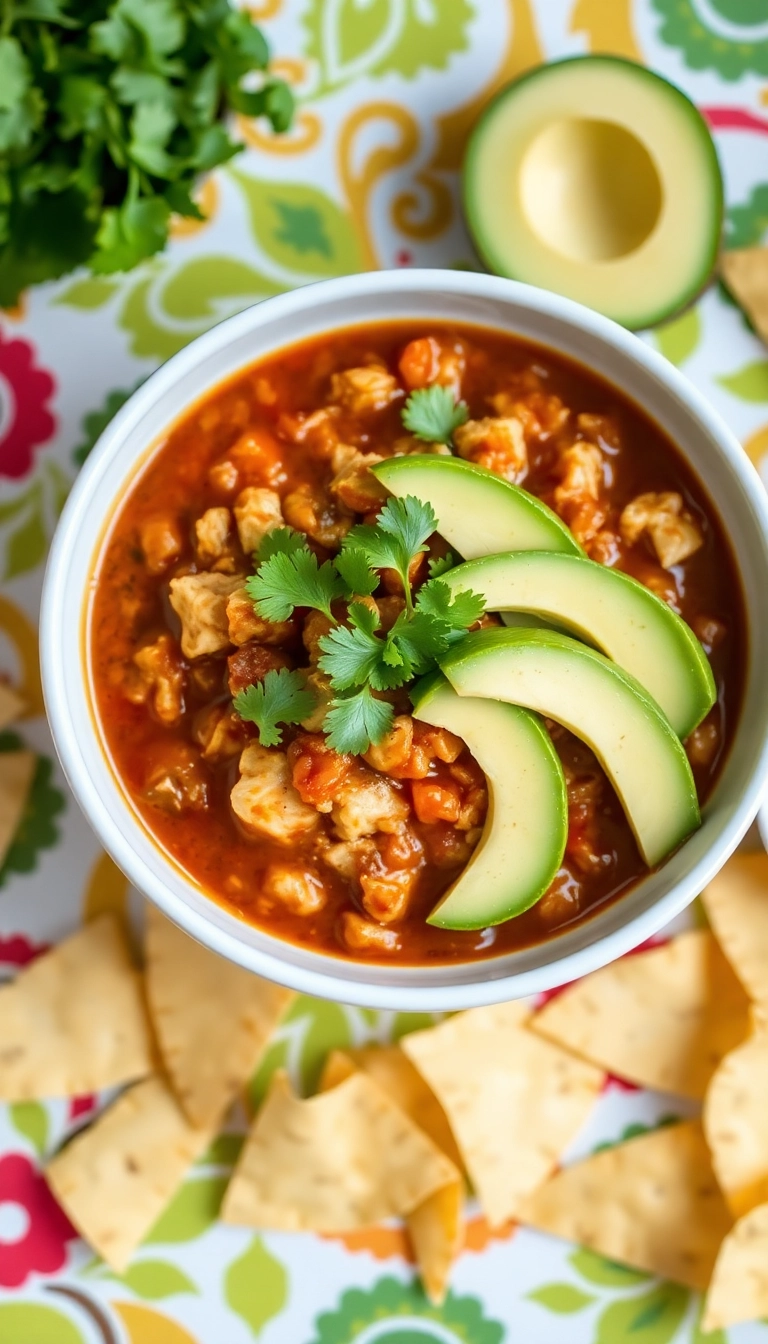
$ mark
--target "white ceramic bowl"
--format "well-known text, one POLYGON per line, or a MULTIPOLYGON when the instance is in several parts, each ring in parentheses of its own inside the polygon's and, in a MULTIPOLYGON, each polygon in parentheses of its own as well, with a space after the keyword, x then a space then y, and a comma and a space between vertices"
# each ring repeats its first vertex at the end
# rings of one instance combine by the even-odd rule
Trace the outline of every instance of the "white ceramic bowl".
POLYGON ((612 321, 555 294, 491 276, 460 272, 407 270, 358 275, 319 283, 273 298, 223 322, 173 357, 131 397, 102 435, 80 475, 65 508, 51 550, 43 596, 42 661, 46 705, 58 753, 75 796, 102 843, 132 882, 192 936, 235 962, 301 991, 371 1007, 416 1010, 458 1009, 540 992, 593 970, 648 938, 695 897, 733 851, 755 814, 768 764, 768 703, 763 673, 768 664, 768 623, 764 618, 768 578, 768 502, 759 478, 737 442, 702 397, 668 362, 612 321), (208 897, 153 840, 114 774, 100 736, 94 708, 85 637, 94 563, 112 514, 156 443, 193 402, 254 360, 306 337, 347 325, 394 319, 452 320, 499 328, 539 342, 594 369, 644 407, 681 448, 716 504, 736 554, 751 623, 745 698, 737 733, 715 791, 704 808, 702 827, 664 866, 602 912, 538 946, 494 959, 427 968, 374 965, 319 954, 271 937, 241 921, 208 897))

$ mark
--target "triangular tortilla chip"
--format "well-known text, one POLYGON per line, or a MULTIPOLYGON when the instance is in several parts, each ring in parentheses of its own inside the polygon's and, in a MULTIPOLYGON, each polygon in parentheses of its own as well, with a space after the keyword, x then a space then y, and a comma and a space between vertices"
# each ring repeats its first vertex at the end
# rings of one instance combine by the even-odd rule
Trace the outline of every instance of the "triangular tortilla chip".
POLYGON ((146 984, 149 1007, 166 1070, 178 1098, 192 1124, 215 1127, 256 1068, 272 1034, 295 994, 236 966, 195 942, 162 915, 153 905, 146 906, 146 984))
POLYGON ((739 305, 744 311, 762 340, 768 344, 768 247, 752 247, 726 251, 721 254, 720 271, 727 287, 739 305))
POLYGON ((534 1228, 577 1243, 612 1260, 697 1289, 706 1289, 721 1243, 733 1224, 716 1180, 700 1123, 687 1122, 665 1127, 597 1153, 562 1170, 526 1200, 520 1212, 521 1221, 534 1228))
POLYGON ((329 1091, 304 1100, 295 1096, 284 1072, 275 1073, 268 1094, 254 1122, 223 1202, 222 1217, 227 1222, 288 1231, 340 1232, 372 1224, 388 1217, 406 1215, 437 1191, 459 1180, 457 1169, 366 1074, 356 1073, 329 1091))
POLYGON ((53 1192, 82 1236, 116 1272, 123 1272, 137 1246, 150 1231, 191 1165, 209 1144, 211 1131, 191 1127, 165 1081, 151 1077, 128 1090, 86 1130, 76 1136, 49 1164, 45 1175, 53 1192))
POLYGON ((403 1037, 401 1045, 442 1104, 481 1204, 490 1224, 496 1226, 516 1215, 522 1198, 544 1180, 588 1117, 603 1081, 603 1073, 529 1031, 524 1023, 529 1010, 525 1005, 514 1003, 472 1010, 458 1015, 433 1028, 403 1037))
MULTIPOLYGON (((358 1069, 368 1073, 401 1109, 430 1136, 460 1169, 461 1159, 444 1111, 424 1080, 410 1061, 397 1046, 374 1046, 346 1051, 334 1051, 328 1056, 320 1082, 321 1092, 337 1086, 358 1069)), ((451 1269, 464 1241, 463 1202, 463 1181, 459 1181, 438 1191, 407 1215, 407 1227, 426 1294, 434 1304, 441 1305, 446 1295, 451 1269)))
POLYGON ((705 889, 701 898, 716 938, 747 993, 753 1001, 768 1006, 768 854, 734 856, 705 889))
POLYGON ((0 681, 0 730, 4 729, 20 717, 24 709, 24 702, 18 694, 4 681, 0 681))
POLYGON ((726 1056, 711 1081, 705 1101, 703 1121, 716 1175, 734 1217, 741 1217, 753 1208, 768 1201, 768 1030, 763 1026, 752 1038, 726 1056))
POLYGON ((0 753, 0 867, 2 865, 18 829, 25 811, 35 772, 37 759, 35 753, 27 750, 0 753))
POLYGON ((723 1057, 746 1037, 749 1031, 749 1000, 709 929, 686 932, 665 945, 619 959, 577 982, 552 999, 532 1020, 532 1029, 605 1069, 642 1086, 702 1100, 709 1080, 723 1057))
POLYGON ((93 921, 19 973, 14 983, 0 988, 0 1100, 17 1101, 88 1093, 143 1077, 152 1070, 152 1045, 140 980, 132 964, 124 934, 114 916, 105 915, 93 921))
POLYGON ((768 1204, 764 1204, 751 1211, 736 1224, 723 1242, 715 1265, 705 1303, 701 1326, 704 1332, 723 1329, 743 1321, 768 1317, 768 1204))
POLYGON ((336 1084, 355 1067, 370 1075, 378 1084, 460 1169, 462 1165, 462 1159, 447 1117, 439 1101, 415 1066, 398 1045, 384 1045, 349 1049, 343 1052, 333 1051, 328 1057, 320 1085, 320 1091, 336 1084))

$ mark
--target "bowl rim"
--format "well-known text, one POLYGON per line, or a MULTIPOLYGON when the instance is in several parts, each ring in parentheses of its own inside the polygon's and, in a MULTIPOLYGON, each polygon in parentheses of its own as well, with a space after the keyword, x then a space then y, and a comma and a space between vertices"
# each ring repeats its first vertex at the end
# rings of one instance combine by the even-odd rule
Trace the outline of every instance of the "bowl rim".
MULTIPOLYGON (((571 325, 609 345, 661 383, 701 425, 740 484, 768 539, 768 496, 757 472, 732 433, 699 391, 659 353, 609 318, 555 293, 487 274, 434 269, 366 272, 320 281, 277 295, 223 320, 181 349, 142 383, 103 431, 78 476, 60 518, 49 553, 42 594, 40 624, 41 665, 45 704, 54 744, 72 792, 97 837, 129 880, 193 938, 235 963, 305 994, 365 1007, 411 1011, 452 1011, 530 995, 583 976, 641 944, 681 912, 722 866, 753 821, 768 782, 768 736, 763 742, 751 774, 713 844, 683 877, 652 904, 580 948, 558 955, 553 941, 553 957, 540 966, 494 977, 492 960, 469 961, 477 976, 461 983, 440 985, 440 973, 450 972, 453 962, 435 968, 430 984, 369 984, 367 974, 382 968, 366 961, 332 957, 303 948, 312 967, 299 966, 286 954, 295 944, 268 936, 274 952, 252 947, 237 936, 238 918, 229 912, 234 931, 228 932, 191 907, 153 875, 120 832, 89 773, 69 709, 63 666, 63 643, 74 638, 81 644, 81 628, 73 631, 62 624, 63 594, 70 554, 88 500, 105 473, 105 460, 158 400, 186 375, 257 326, 262 316, 289 318, 338 300, 357 300, 367 295, 448 292, 456 297, 504 300, 571 325)), ((90 555, 94 561, 115 511, 114 491, 106 518, 101 518, 90 555)), ((133 812, 130 822, 153 840, 165 866, 179 869, 133 812)), ((105 753, 91 705, 91 730, 97 751, 105 753)), ((156 446, 157 438, 132 462, 135 473, 156 446)), ((359 324, 359 318, 329 323, 328 332, 359 324)), ((81 627, 89 598, 87 583, 80 599, 81 627)), ((180 410, 167 423, 174 424, 187 412, 180 410)), ((471 325, 469 316, 455 319, 471 325)))

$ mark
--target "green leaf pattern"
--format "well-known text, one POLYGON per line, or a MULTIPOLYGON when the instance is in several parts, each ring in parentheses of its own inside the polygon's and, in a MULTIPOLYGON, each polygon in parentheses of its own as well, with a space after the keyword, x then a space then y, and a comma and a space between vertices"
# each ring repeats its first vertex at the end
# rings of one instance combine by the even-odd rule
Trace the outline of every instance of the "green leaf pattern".
POLYGON ((49 1131, 49 1118, 46 1109, 39 1101, 13 1103, 9 1107, 9 1119, 14 1128, 31 1143, 38 1157, 42 1157, 46 1149, 49 1131))
POLYGON ((453 55, 464 50, 468 43, 468 29, 474 10, 467 0, 358 0, 316 0, 304 13, 305 54, 316 66, 320 78, 314 91, 316 97, 364 76, 372 77, 394 72, 410 79, 423 70, 445 70, 453 55))
POLYGON ((255 1236, 242 1255, 231 1263, 226 1272, 224 1283, 224 1296, 229 1306, 249 1327, 254 1337, 258 1338, 267 1322, 280 1313, 287 1302, 289 1293, 288 1276, 283 1266, 268 1250, 260 1237, 255 1236))

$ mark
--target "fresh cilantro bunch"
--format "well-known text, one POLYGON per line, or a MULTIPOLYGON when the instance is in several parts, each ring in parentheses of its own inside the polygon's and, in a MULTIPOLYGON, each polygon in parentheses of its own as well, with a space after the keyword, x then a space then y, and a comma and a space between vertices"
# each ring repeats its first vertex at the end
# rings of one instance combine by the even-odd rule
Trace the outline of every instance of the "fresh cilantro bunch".
MULTIPOLYGON (((467 590, 455 594, 438 576, 450 567, 451 558, 430 563, 431 576, 414 597, 410 576, 412 562, 425 551, 438 522, 430 505, 411 497, 387 500, 374 525, 358 525, 349 532, 338 557, 320 564, 302 537, 286 527, 268 533, 257 555, 257 570, 245 585, 261 616, 272 621, 287 620, 298 606, 319 610, 334 626, 320 641, 319 669, 327 675, 334 694, 323 721, 329 745, 339 752, 362 753, 385 736, 393 721, 393 706, 375 694, 397 689, 435 668, 441 656, 484 614, 483 598, 467 590), (382 568, 396 570, 404 589, 405 607, 387 633, 381 631, 379 614, 370 598, 380 584, 382 568), (339 621, 332 608, 340 599, 346 602, 346 624, 339 621)), ((276 723, 299 723, 311 713, 315 702, 299 672, 270 672, 263 682, 242 692, 233 703, 241 717, 257 724, 262 743, 273 746, 282 739, 276 723)))
POLYGON ((413 391, 408 398, 403 409, 401 418, 404 425, 414 436, 428 442, 442 443, 454 448, 452 436, 455 430, 468 420, 469 411, 465 401, 456 401, 453 391, 448 387, 434 384, 428 387, 413 391))
POLYGON ((228 109, 268 118, 276 132, 288 128, 294 103, 286 83, 267 76, 267 43, 247 12, 234 10, 229 0, 0 0, 0 306, 13 305, 26 285, 57 277, 86 262, 96 274, 127 270, 165 246, 170 213, 202 218, 190 195, 197 176, 230 159, 238 150, 221 119, 228 109))

